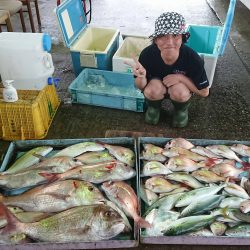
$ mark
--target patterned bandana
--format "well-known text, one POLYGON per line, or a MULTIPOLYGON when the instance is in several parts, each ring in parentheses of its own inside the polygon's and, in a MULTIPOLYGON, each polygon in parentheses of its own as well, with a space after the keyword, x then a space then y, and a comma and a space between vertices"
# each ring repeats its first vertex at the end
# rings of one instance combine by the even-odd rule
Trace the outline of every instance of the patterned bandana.
POLYGON ((155 32, 149 37, 154 39, 159 36, 170 34, 174 34, 177 35, 182 34, 186 34, 186 30, 185 21, 184 17, 178 13, 174 12, 167 12, 162 14, 156 19, 155 24, 155 32))

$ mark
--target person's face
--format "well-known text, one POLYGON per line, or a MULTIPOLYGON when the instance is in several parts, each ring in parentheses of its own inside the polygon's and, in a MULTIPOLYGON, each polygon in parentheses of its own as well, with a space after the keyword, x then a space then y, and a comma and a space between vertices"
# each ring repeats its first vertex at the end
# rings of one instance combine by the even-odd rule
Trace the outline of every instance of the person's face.
POLYGON ((178 56, 179 54, 179 50, 181 46, 182 42, 182 35, 174 35, 168 34, 166 35, 160 36, 155 39, 155 42, 162 54, 166 56, 178 56))

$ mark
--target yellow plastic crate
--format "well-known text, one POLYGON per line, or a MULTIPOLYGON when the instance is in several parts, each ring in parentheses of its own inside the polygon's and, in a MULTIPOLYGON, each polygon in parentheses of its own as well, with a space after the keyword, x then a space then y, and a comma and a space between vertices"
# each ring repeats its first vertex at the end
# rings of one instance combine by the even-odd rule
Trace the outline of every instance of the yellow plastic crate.
POLYGON ((0 94, 0 137, 4 140, 14 140, 37 139, 41 139, 46 136, 51 123, 60 103, 60 101, 57 95, 56 90, 54 85, 48 85, 42 90, 17 90, 19 99, 17 102, 11 103, 4 102, 2 94, 0 94))

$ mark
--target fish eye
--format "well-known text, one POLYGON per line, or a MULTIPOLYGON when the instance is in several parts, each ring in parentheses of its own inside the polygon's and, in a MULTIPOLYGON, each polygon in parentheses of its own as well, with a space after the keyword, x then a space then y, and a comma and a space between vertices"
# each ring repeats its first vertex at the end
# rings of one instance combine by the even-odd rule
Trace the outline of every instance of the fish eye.
POLYGON ((77 162, 78 160, 76 158, 72 158, 73 162, 77 162))
POLYGON ((106 211, 104 215, 107 217, 110 217, 114 216, 114 212, 110 211, 106 211))
POLYGON ((88 189, 89 191, 93 191, 95 189, 91 186, 89 186, 88 189))

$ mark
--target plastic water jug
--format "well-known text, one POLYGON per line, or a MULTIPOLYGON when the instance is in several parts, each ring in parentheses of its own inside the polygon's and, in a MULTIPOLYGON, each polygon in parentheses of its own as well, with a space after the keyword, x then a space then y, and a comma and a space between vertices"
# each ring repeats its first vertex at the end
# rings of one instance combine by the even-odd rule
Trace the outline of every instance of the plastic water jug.
POLYGON ((48 77, 51 77, 54 72, 54 68, 52 58, 50 53, 51 45, 51 39, 49 35, 44 33, 30 33, 8 32, 2 32, 0 35, 0 74, 3 81, 11 79, 15 80, 13 85, 16 89, 20 89, 41 90, 47 85, 47 81, 48 77))

